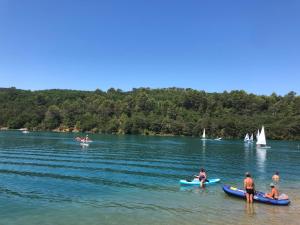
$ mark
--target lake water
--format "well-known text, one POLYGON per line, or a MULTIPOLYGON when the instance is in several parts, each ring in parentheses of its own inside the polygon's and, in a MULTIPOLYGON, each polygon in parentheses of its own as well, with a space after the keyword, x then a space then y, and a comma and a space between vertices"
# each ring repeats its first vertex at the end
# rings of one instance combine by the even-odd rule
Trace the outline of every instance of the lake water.
POLYGON ((3 131, 0 135, 0 224, 11 225, 45 225, 49 224, 64 225, 123 224, 229 224, 299 224, 300 216, 300 155, 299 142, 272 141, 268 143, 272 148, 267 150, 257 149, 238 140, 209 141, 202 142, 199 138, 182 137, 115 136, 111 135, 89 135, 95 141, 86 148, 82 148, 74 139, 74 134, 66 134, 35 132, 24 134, 19 132, 3 131), (258 190, 267 191, 272 175, 276 169, 280 171, 281 179, 280 190, 290 196, 291 204, 286 207, 267 205, 256 203, 249 207, 245 201, 227 196, 222 190, 222 183, 242 187, 245 172, 250 171, 253 175, 258 190), (209 178, 222 178, 221 184, 208 186, 204 189, 197 187, 192 188, 180 187, 178 180, 188 178, 197 173, 202 166, 207 169, 209 178))

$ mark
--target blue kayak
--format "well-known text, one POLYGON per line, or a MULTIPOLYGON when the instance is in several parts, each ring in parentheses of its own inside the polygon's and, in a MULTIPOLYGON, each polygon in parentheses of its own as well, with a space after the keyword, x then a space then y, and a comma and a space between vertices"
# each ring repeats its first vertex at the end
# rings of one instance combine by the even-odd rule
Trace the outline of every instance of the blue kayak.
MULTIPOLYGON (((289 204, 291 200, 287 199, 278 199, 278 200, 265 197, 264 198, 265 193, 261 192, 256 192, 253 198, 255 201, 267 204, 278 205, 284 206, 289 204)), ((223 185, 223 191, 229 195, 237 197, 246 199, 246 195, 244 190, 239 189, 228 185, 223 185)))
MULTIPOLYGON (((195 179, 190 181, 186 180, 180 180, 180 184, 183 185, 200 185, 200 183, 199 179, 195 179)), ((214 179, 209 179, 205 182, 203 183, 206 185, 213 184, 221 181, 219 180, 221 179, 216 178, 214 179)))

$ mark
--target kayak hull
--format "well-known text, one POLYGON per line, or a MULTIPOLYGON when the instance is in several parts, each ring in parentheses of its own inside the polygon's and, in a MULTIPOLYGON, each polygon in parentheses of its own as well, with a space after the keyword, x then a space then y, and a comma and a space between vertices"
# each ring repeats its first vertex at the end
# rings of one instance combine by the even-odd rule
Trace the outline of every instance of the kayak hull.
MULTIPOLYGON (((289 199, 284 199, 278 200, 264 197, 265 193, 261 192, 256 192, 253 199, 258 202, 267 204, 278 205, 284 206, 289 205, 290 201, 289 199)), ((244 190, 239 189, 228 185, 223 185, 223 191, 227 194, 231 196, 246 199, 246 195, 244 190)))
POLYGON ((80 143, 81 146, 89 146, 89 144, 87 143, 80 143))
MULTIPOLYGON (((180 180, 180 184, 183 185, 200 185, 200 181, 197 179, 192 180, 194 181, 180 180)), ((208 183, 207 181, 203 184, 207 185, 216 183, 220 182, 220 179, 216 178, 217 179, 208 179, 208 183)))

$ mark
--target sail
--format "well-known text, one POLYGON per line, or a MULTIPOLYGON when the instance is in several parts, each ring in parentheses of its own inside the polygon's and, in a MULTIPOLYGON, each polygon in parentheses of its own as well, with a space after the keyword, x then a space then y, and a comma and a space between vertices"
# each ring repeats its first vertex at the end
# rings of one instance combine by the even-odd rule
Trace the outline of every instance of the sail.
POLYGON ((254 136, 253 138, 253 134, 252 132, 250 139, 251 142, 253 142, 254 136))
POLYGON ((202 136, 203 139, 205 139, 205 128, 204 128, 202 136))
POLYGON ((265 134, 264 127, 263 125, 260 133, 260 134, 256 143, 256 145, 266 145, 266 139, 265 134))
POLYGON ((256 135, 256 140, 258 140, 260 135, 259 128, 256 135))
POLYGON ((248 133, 245 135, 244 142, 248 142, 249 141, 249 137, 248 133))

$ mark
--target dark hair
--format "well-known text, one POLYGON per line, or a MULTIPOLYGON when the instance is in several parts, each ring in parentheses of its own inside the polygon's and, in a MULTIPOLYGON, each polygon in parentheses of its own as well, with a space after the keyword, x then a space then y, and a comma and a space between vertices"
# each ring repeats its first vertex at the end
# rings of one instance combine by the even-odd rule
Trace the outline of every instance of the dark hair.
POLYGON ((201 172, 205 172, 205 169, 203 168, 200 169, 201 172))
POLYGON ((274 173, 277 175, 279 175, 279 172, 277 171, 274 173))
POLYGON ((251 174, 248 172, 246 172, 245 176, 247 177, 251 177, 251 174))

